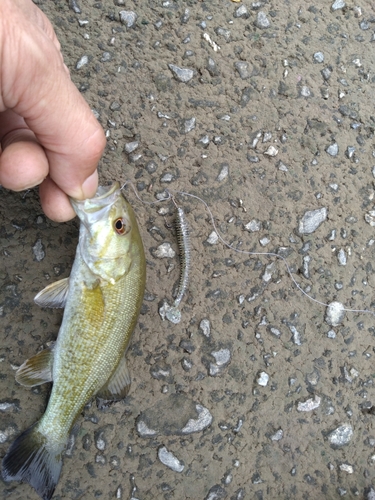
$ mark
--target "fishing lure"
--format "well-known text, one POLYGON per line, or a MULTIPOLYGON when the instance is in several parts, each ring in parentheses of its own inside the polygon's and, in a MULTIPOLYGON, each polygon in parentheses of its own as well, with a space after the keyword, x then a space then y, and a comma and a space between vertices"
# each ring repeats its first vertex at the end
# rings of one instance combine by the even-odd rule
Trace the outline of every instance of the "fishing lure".
POLYGON ((176 228, 177 241, 179 249, 180 269, 180 276, 176 299, 171 306, 165 299, 159 310, 162 319, 166 318, 171 322, 175 324, 179 323, 181 319, 181 313, 179 309, 179 306, 188 287, 190 272, 190 265, 191 261, 189 229, 184 210, 176 204, 174 198, 171 198, 177 209, 176 228))

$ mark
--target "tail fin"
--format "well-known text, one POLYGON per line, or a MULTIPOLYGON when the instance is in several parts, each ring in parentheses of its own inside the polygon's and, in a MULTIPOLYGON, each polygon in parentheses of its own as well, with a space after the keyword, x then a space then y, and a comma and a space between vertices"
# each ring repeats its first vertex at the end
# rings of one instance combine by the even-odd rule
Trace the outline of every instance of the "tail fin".
POLYGON ((35 424, 18 437, 11 446, 3 460, 2 467, 2 476, 5 481, 15 480, 28 482, 33 487, 43 500, 50 500, 53 494, 61 473, 62 463, 62 454, 65 444, 59 445, 49 443, 46 437, 38 431, 38 424, 35 424))

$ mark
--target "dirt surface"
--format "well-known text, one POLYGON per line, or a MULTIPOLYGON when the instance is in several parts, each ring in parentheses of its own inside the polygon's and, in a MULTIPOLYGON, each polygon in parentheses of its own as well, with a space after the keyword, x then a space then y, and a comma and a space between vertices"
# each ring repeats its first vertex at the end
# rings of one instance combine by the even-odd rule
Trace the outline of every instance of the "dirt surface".
MULTIPOLYGON (((333 10, 331 2, 143 1, 83 1, 77 2, 40 0, 38 4, 54 24, 70 74, 107 132, 108 145, 100 167, 101 182, 132 180, 144 202, 153 201, 167 189, 195 194, 207 202, 223 239, 242 251, 271 252, 285 257, 298 284, 322 304, 336 301, 351 309, 373 309, 375 239, 373 225, 375 145, 374 80, 375 16, 370 2, 361 1, 333 10), (309 215, 321 221, 304 234, 305 212, 321 209, 309 215), (132 17, 119 12, 132 10, 138 17, 130 28, 132 17), (191 70, 176 74, 169 65, 191 70), (206 32, 220 49, 203 37, 206 32)), ((100 410, 94 401, 87 406, 68 447, 55 499, 258 499, 375 498, 375 473, 374 314, 347 312, 332 326, 326 318, 327 307, 308 299, 293 284, 282 259, 237 253, 214 239, 212 222, 203 204, 194 198, 176 195, 178 205, 184 207, 190 228, 192 264, 189 289, 181 305, 182 319, 178 325, 162 320, 157 312, 164 297, 171 302, 180 271, 173 220, 176 210, 171 201, 152 206, 140 203, 131 189, 125 191, 136 211, 144 240, 148 265, 147 291, 142 312, 128 355, 133 378, 131 393, 124 401, 100 410), (155 249, 169 241, 177 256, 158 259, 155 249)), ((42 214, 36 190, 18 194, 1 190, 1 284, 0 307, 4 336, 0 349, 0 456, 4 455, 14 438, 43 415, 50 388, 25 389, 14 382, 14 369, 57 336, 62 312, 38 308, 32 301, 36 293, 50 282, 69 275, 77 243, 78 223, 54 224, 42 214)), ((37 494, 27 485, 0 482, 1 498, 36 500, 37 494)))

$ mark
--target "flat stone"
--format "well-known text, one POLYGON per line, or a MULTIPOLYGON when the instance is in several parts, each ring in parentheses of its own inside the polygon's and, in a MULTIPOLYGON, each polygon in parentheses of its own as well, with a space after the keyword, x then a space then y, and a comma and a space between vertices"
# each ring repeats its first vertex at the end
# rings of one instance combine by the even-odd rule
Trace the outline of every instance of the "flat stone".
POLYGON ((345 1, 341 0, 337 0, 332 4, 331 9, 334 11, 341 9, 343 9, 346 5, 345 1))
POLYGON ((138 417, 136 421, 136 428, 139 435, 146 438, 158 435, 170 436, 173 435, 185 435, 202 431, 212 423, 212 416, 209 410, 199 403, 192 400, 184 394, 172 394, 162 398, 153 406, 143 411, 138 417))
POLYGON ((334 143, 332 144, 326 148, 326 152, 331 156, 333 157, 337 156, 338 152, 339 152, 339 148, 337 143, 334 143))
POLYGON ((270 22, 265 13, 266 12, 260 11, 257 13, 257 17, 255 22, 255 26, 261 29, 266 29, 270 27, 270 22))
POLYGON ((181 82, 186 83, 190 81, 193 77, 195 72, 191 69, 187 68, 181 68, 172 64, 167 65, 172 72, 177 80, 181 82))
POLYGON ((119 14, 121 23, 125 25, 128 28, 133 28, 136 23, 137 18, 137 14, 135 13, 136 12, 123 10, 119 14))
POLYGON ((327 216, 327 211, 326 206, 318 209, 310 211, 305 212, 305 213, 301 219, 299 225, 299 233, 304 234, 311 234, 326 220, 327 216))
POLYGON ((349 424, 343 424, 328 434, 328 439, 330 443, 333 447, 341 447, 349 443, 353 436, 353 427, 349 424))
POLYGON ((312 411, 320 406, 321 400, 322 399, 318 396, 316 394, 314 398, 310 398, 303 402, 299 402, 297 406, 297 411, 302 412, 307 412, 312 411))
POLYGON ((161 462, 172 470, 179 473, 183 471, 184 470, 184 466, 177 458, 173 453, 169 452, 165 446, 161 446, 158 450, 158 457, 161 462))

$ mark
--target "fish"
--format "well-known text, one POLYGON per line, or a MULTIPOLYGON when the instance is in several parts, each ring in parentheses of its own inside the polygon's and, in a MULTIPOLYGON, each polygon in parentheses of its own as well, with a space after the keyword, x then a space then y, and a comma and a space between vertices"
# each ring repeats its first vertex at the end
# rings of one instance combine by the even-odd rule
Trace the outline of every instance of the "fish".
POLYGON ((64 307, 64 314, 56 342, 23 363, 16 373, 16 381, 25 386, 30 387, 53 381, 51 393, 46 410, 42 418, 20 435, 13 443, 2 461, 2 476, 5 481, 19 481, 28 482, 43 500, 51 500, 60 477, 63 454, 73 426, 87 402, 95 396, 111 401, 123 399, 129 391, 131 380, 125 358, 125 354, 139 315, 144 295, 146 276, 146 264, 143 244, 134 211, 123 195, 119 183, 115 182, 109 187, 99 187, 94 197, 82 201, 71 199, 71 203, 80 221, 79 240, 70 276, 48 286, 36 295, 35 302, 42 307, 64 307))

